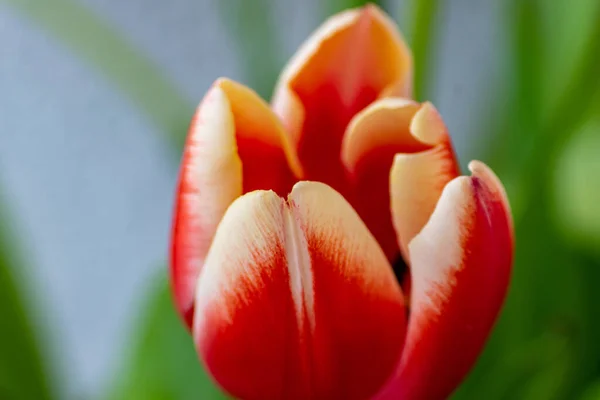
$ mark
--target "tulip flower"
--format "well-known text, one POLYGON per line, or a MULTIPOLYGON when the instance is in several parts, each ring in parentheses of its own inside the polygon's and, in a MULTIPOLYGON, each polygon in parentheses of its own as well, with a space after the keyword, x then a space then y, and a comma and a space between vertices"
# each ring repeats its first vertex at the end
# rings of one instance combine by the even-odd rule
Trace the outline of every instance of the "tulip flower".
POLYGON ((461 176, 447 128, 433 104, 411 101, 412 58, 393 22, 375 5, 340 13, 323 24, 303 46, 281 74, 271 106, 245 86, 227 79, 217 79, 202 101, 191 124, 182 162, 173 223, 171 277, 176 307, 192 333, 198 353, 209 373, 224 390, 239 399, 442 399, 451 394, 475 363, 501 308, 509 282, 514 242, 511 216, 503 186, 490 169, 478 160, 469 163, 470 175, 461 176), (393 268, 405 263, 406 271, 393 268))

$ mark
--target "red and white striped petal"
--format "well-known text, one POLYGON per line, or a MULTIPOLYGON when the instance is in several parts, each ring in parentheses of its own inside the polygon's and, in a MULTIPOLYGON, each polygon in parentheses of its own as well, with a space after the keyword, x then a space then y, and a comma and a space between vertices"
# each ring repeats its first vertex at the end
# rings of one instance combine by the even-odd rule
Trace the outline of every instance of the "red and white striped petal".
POLYGON ((267 104, 252 91, 237 83, 220 78, 211 88, 200 105, 193 119, 186 143, 180 172, 171 243, 171 282, 178 311, 190 327, 193 313, 193 300, 197 278, 217 227, 228 206, 244 192, 257 189, 273 189, 281 193, 287 193, 301 173, 298 162, 277 118, 270 110, 267 104))
POLYGON ((291 60, 281 75, 272 104, 275 111, 282 119, 296 146, 308 179, 321 181, 330 185, 344 194, 344 172, 339 160, 341 140, 348 123, 354 115, 379 97, 393 95, 410 96, 412 77, 412 60, 410 52, 393 22, 384 12, 372 4, 361 8, 345 11, 330 18, 308 39, 291 60))
POLYGON ((408 246, 412 277, 411 305, 407 339, 397 374, 376 399, 443 399, 450 395, 472 367, 486 340, 499 312, 507 291, 512 263, 514 238, 510 210, 502 185, 490 169, 480 162, 471 162, 472 177, 457 177, 446 186, 430 219, 408 246))
POLYGON ((354 117, 345 134, 342 145, 342 161, 350 176, 353 192, 349 197, 354 207, 375 236, 391 261, 399 255, 398 235, 401 248, 406 260, 406 244, 418 233, 429 218, 446 183, 458 175, 458 167, 446 128, 436 109, 429 103, 420 104, 413 101, 399 98, 386 98, 375 102, 354 117))
POLYGON ((218 228, 199 280, 193 331, 196 346, 207 368, 219 384, 231 395, 248 400, 289 399, 366 399, 380 389, 398 363, 406 328, 403 295, 385 256, 373 237, 352 208, 339 193, 322 183, 301 182, 296 185, 286 201, 272 192, 258 191, 244 195, 231 205, 218 228))

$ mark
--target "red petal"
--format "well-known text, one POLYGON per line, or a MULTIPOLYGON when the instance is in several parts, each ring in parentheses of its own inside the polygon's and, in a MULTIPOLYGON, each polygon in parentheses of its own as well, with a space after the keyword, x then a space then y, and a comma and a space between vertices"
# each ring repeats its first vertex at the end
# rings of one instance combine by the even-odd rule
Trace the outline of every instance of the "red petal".
POLYGON ((379 97, 385 95, 409 95, 410 89, 412 62, 410 54, 392 20, 374 5, 343 12, 329 19, 309 38, 283 72, 275 92, 273 106, 297 145, 299 157, 309 179, 325 182, 345 194, 345 173, 340 163, 340 147, 343 134, 352 116, 379 97))
POLYGON ((295 186, 286 203, 272 192, 257 191, 243 196, 231 205, 219 226, 199 281, 193 332, 198 350, 211 374, 224 389, 235 397, 246 399, 364 399, 374 394, 388 378, 398 361, 406 327, 403 296, 388 262, 372 236, 348 203, 335 191, 322 183, 302 182, 295 186))
POLYGON ((301 172, 294 154, 278 120, 270 110, 267 104, 250 90, 232 81, 218 80, 206 95, 194 117, 186 143, 181 167, 172 234, 171 263, 171 277, 176 305, 182 317, 190 327, 193 313, 193 298, 198 274, 202 266, 216 228, 229 205, 244 192, 257 189, 273 189, 280 193, 287 193, 301 172))
POLYGON ((351 177, 354 192, 350 201, 391 260, 398 256, 399 249, 397 235, 399 236, 400 247, 406 257, 405 246, 423 226, 431 214, 445 184, 458 175, 458 167, 446 128, 436 109, 429 103, 419 104, 409 100, 394 98, 387 98, 375 102, 353 118, 345 134, 342 146, 342 160, 351 177))
POLYGON ((471 162, 472 177, 458 177, 446 186, 432 216, 423 229, 409 244, 412 277, 411 310, 406 343, 396 376, 377 399, 440 399, 448 397, 472 367, 484 344, 501 308, 508 286, 513 254, 513 235, 511 215, 503 187, 493 173, 483 163, 471 162))

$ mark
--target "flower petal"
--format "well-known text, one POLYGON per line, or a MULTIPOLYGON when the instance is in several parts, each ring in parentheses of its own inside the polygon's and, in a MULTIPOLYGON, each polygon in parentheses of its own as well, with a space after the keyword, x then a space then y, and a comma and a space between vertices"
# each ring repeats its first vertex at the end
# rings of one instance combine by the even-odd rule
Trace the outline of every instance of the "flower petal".
POLYGON ((482 348, 496 319, 506 294, 512 265, 514 240, 511 215, 503 187, 490 169, 480 162, 471 162, 472 177, 458 177, 447 185, 432 216, 423 229, 409 244, 412 278, 411 309, 406 343, 396 376, 377 399, 436 399, 447 398, 471 368, 482 348))
POLYGON ((298 149, 299 157, 305 169, 307 178, 324 182, 343 192, 345 178, 343 169, 339 162, 341 140, 346 127, 352 116, 379 97, 390 95, 410 95, 412 72, 412 61, 410 53, 392 20, 373 4, 362 8, 346 11, 331 17, 308 39, 283 71, 276 89, 273 104, 274 111, 280 116, 298 149))
POLYGON ((386 98, 377 101, 355 116, 349 125, 342 144, 342 161, 350 176, 354 194, 349 196, 351 202, 391 260, 398 256, 398 234, 402 253, 406 256, 406 245, 423 226, 431 214, 445 184, 458 175, 458 167, 446 128, 436 109, 429 103, 420 104, 413 101, 399 98, 386 98))
POLYGON ((198 351, 211 374, 222 387, 234 397, 246 399, 334 399, 364 399, 375 393, 390 375, 398 361, 406 328, 405 309, 402 292, 383 253, 356 213, 340 194, 322 183, 299 182, 285 201, 272 192, 258 191, 244 195, 231 205, 219 226, 199 281, 193 332, 198 351))
POLYGON ((410 265, 410 260, 407 256, 407 245, 422 228, 429 219, 439 199, 445 185, 460 174, 460 169, 445 125, 441 117, 433 105, 425 102, 422 107, 415 115, 411 123, 410 130, 415 138, 432 146, 427 150, 413 153, 405 152, 395 155, 389 178, 389 186, 391 205, 392 220, 396 233, 401 252, 410 265))
POLYGON ((270 110, 267 104, 250 90, 237 83, 222 79, 216 81, 203 100, 194 116, 185 147, 180 173, 172 235, 171 262, 171 278, 177 309, 190 328, 193 314, 193 298, 198 274, 202 266, 216 228, 229 205, 244 192, 257 189, 273 189, 280 193, 287 193, 301 172, 298 162, 277 118, 270 110))

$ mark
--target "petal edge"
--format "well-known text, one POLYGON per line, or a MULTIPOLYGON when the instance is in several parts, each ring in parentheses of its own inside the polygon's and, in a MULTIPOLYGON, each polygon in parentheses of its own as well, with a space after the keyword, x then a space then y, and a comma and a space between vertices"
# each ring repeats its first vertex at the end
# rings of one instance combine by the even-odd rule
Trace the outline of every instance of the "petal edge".
POLYGON ((170 273, 172 290, 178 311, 190 329, 194 311, 194 294, 198 276, 220 220, 231 203, 244 192, 257 189, 273 189, 280 193, 287 193, 302 172, 294 150, 280 122, 263 100, 251 90, 236 82, 222 78, 217 80, 209 90, 200 104, 192 121, 186 142, 180 170, 171 237, 170 273))

